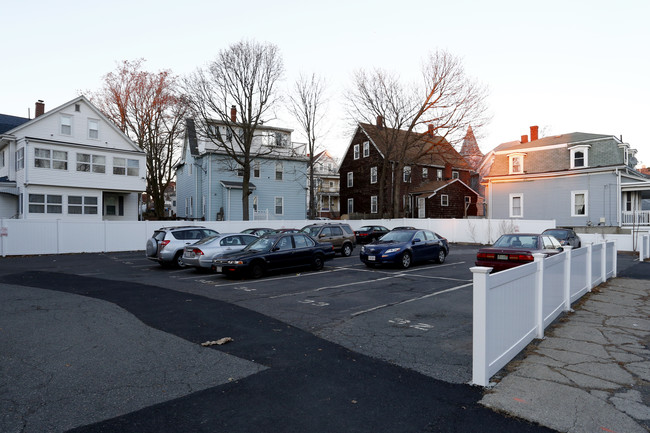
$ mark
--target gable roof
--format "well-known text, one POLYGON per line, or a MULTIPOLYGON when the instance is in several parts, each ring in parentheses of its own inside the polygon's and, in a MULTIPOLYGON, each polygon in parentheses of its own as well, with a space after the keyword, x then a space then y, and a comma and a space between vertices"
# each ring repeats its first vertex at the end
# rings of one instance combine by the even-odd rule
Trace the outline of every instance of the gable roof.
POLYGON ((543 137, 533 141, 523 143, 519 141, 514 141, 503 143, 498 146, 494 149, 494 152, 502 152, 506 151, 511 152, 519 150, 522 151, 526 149, 544 147, 562 144, 577 144, 583 142, 592 141, 602 139, 610 139, 614 137, 612 135, 592 134, 588 133, 574 132, 555 136, 543 137))
POLYGON ((464 186, 475 195, 479 195, 479 194, 459 179, 452 179, 448 180, 429 181, 413 189, 411 193, 413 194, 417 194, 421 197, 431 198, 433 196, 439 191, 444 189, 456 182, 458 182, 464 186))
POLYGON ((10 115, 0 114, 0 134, 2 134, 17 127, 24 123, 28 122, 31 119, 27 118, 24 118, 10 115))
POLYGON ((453 147, 444 137, 436 136, 432 136, 427 133, 410 132, 403 130, 398 130, 384 126, 380 128, 375 125, 364 123, 358 123, 359 127, 366 135, 384 158, 388 154, 389 146, 385 139, 385 131, 395 135, 398 140, 404 142, 413 142, 407 151, 407 160, 409 164, 416 164, 438 166, 443 167, 448 163, 455 168, 470 170, 472 169, 464 158, 453 147))

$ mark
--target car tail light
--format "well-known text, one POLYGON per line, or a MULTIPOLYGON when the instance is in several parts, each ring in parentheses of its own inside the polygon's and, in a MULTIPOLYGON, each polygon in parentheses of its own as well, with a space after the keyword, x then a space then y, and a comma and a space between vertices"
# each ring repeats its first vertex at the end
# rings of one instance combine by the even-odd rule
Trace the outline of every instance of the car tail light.
POLYGON ((368 234, 369 233, 360 232, 362 233, 357 233, 358 236, 367 236, 368 234))
POLYGON ((192 251, 197 255, 204 255, 203 251, 197 248, 194 248, 192 251))
POLYGON ((534 261, 534 257, 532 255, 528 254, 510 254, 509 256, 509 260, 514 261, 522 261, 520 262, 534 261))
POLYGON ((169 245, 170 240, 163 240, 161 243, 161 249, 163 249, 168 243, 169 245))
POLYGON ((495 259, 495 254, 493 253, 478 253, 477 256, 478 259, 491 259, 491 260, 495 259))

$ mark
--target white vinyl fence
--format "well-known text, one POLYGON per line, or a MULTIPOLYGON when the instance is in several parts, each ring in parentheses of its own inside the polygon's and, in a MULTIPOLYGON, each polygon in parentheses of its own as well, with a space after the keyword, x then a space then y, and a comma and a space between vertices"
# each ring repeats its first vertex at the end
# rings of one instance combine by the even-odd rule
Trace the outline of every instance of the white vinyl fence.
POLYGON ((640 239, 639 246, 639 261, 643 261, 649 258, 650 258, 650 235, 642 235, 640 239))
MULTIPOLYGON (((243 221, 90 221, 0 219, 0 256, 101 252, 131 251, 144 250, 148 238, 160 227, 185 225, 202 226, 216 230, 222 233, 239 232, 247 228, 256 227, 285 228, 301 228, 309 224, 325 221, 291 220, 243 221)), ((493 243, 502 233, 517 232, 540 232, 547 228, 555 227, 555 220, 499 220, 477 219, 392 219, 390 220, 351 220, 341 221, 349 224, 354 230, 364 225, 382 225, 391 229, 398 226, 413 226, 434 231, 445 237, 451 242, 486 244, 493 243)))
POLYGON ((562 253, 546 258, 544 254, 535 254, 535 262, 492 274, 489 267, 472 267, 473 281, 473 383, 482 386, 488 386, 490 378, 518 354, 535 338, 543 338, 545 328, 564 311, 570 311, 572 303, 599 284, 616 275, 616 241, 587 245, 573 251, 569 246, 562 253))

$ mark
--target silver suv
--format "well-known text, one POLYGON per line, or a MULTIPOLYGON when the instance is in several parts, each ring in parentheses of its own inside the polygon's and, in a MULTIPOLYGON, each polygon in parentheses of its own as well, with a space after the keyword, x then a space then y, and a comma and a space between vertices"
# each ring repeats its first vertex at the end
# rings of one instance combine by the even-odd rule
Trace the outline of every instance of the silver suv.
POLYGON ((209 236, 218 235, 217 231, 200 226, 178 226, 176 227, 163 227, 155 231, 151 238, 147 240, 146 247, 146 255, 148 259, 156 261, 163 266, 186 267, 183 258, 184 246, 192 244, 201 239, 209 236))

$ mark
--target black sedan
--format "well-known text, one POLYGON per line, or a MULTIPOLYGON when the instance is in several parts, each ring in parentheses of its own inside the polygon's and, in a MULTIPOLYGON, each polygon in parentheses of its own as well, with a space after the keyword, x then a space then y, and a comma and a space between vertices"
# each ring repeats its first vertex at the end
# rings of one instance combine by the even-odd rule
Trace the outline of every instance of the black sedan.
POLYGON ((560 243, 563 246, 567 245, 573 248, 581 248, 581 242, 580 237, 576 234, 574 230, 565 228, 555 228, 553 229, 547 229, 542 232, 543 235, 550 235, 556 238, 560 243))
POLYGON ((476 266, 491 267, 496 272, 522 265, 534 261, 533 253, 543 253, 549 255, 558 254, 564 250, 557 239, 549 235, 522 233, 515 233, 513 234, 504 234, 490 247, 481 248, 477 253, 476 266))
POLYGON ((305 233, 291 234, 268 234, 252 243, 242 250, 215 257, 212 262, 212 271, 229 275, 249 275, 254 278, 258 278, 264 275, 267 271, 303 267, 310 267, 315 270, 322 269, 325 261, 332 259, 335 255, 333 244, 324 242, 319 243, 305 233))
POLYGON ((438 263, 443 263, 449 252, 449 247, 446 239, 429 230, 392 230, 376 242, 361 247, 360 260, 365 264, 370 267, 381 264, 394 264, 404 269, 410 267, 412 263, 420 261, 434 260, 438 263))
POLYGON ((373 225, 366 225, 368 226, 363 226, 358 229, 354 231, 356 243, 359 244, 364 244, 372 242, 378 239, 390 231, 389 229, 383 226, 373 225))

